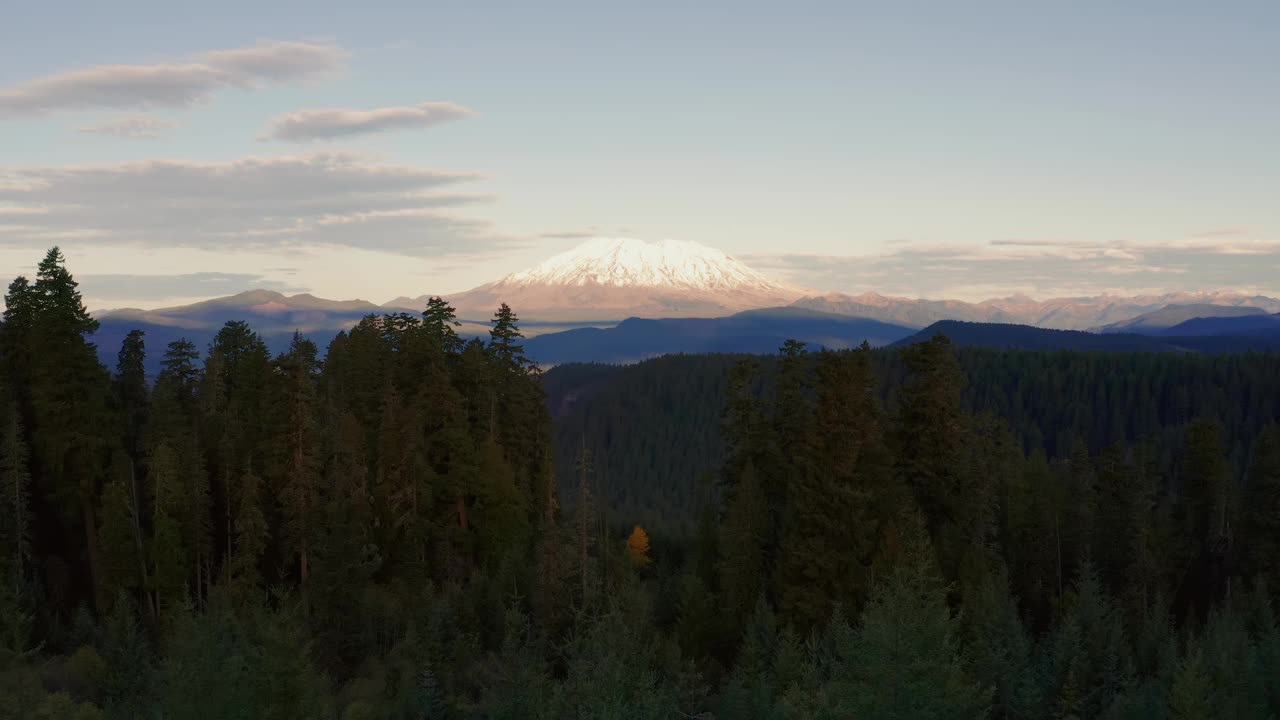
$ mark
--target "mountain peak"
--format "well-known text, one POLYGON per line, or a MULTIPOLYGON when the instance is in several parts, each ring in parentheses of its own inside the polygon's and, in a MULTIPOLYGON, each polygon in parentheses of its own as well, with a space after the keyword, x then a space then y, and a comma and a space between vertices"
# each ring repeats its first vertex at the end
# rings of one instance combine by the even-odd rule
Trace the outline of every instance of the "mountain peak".
POLYGON ((511 287, 547 286, 634 288, 660 288, 716 292, 745 290, 775 292, 788 290, 783 286, 721 251, 695 242, 666 239, 654 242, 628 238, 601 238, 589 240, 523 271, 510 274, 495 285, 511 287))

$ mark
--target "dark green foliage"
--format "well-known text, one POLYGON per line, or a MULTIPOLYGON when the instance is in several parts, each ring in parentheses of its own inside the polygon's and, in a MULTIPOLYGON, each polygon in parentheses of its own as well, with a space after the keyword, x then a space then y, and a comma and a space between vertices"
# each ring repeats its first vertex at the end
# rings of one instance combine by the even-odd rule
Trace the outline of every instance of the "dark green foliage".
POLYGON ((908 517, 901 523, 903 546, 900 560, 877 587, 856 629, 836 629, 838 660, 825 694, 835 716, 873 719, 907 718, 981 718, 988 712, 990 692, 968 676, 960 654, 960 625, 946 602, 947 591, 932 555, 933 550, 920 520, 908 517))
POLYGON ((23 430, 16 407, 10 405, 5 414, 0 432, 0 539, 3 543, 3 550, 0 554, 0 566, 3 570, 2 581, 6 590, 11 589, 16 594, 20 594, 27 579, 27 570, 31 556, 31 540, 34 531, 31 504, 31 479, 28 465, 29 457, 23 430))
POLYGON ((1242 569, 1244 576, 1266 576, 1280 582, 1280 427, 1270 425, 1259 437, 1242 495, 1238 546, 1241 559, 1242 569))
POLYGON ((818 397, 808 458, 801 461, 801 470, 790 479, 780 544, 778 579, 780 608, 787 619, 805 632, 824 623, 836 603, 852 609, 861 606, 872 584, 873 569, 885 528, 900 506, 894 496, 890 460, 883 439, 868 349, 850 353, 822 353, 818 365, 818 397))
POLYGON ((732 620, 744 619, 757 598, 764 590, 767 577, 766 553, 770 520, 769 507, 754 465, 749 461, 741 469, 734 493, 720 530, 719 547, 723 549, 718 575, 727 613, 732 620))
POLYGON ((21 718, 800 718, 1260 718, 1280 716, 1280 635, 1266 578, 1279 572, 1280 454, 1280 367, 1275 356, 1081 355, 957 350, 941 337, 903 351, 810 352, 790 341, 778 357, 671 357, 628 368, 559 368, 545 375, 524 358, 515 312, 500 308, 488 343, 458 339, 452 308, 435 297, 422 315, 370 316, 332 341, 326 358, 303 336, 275 360, 247 324, 228 322, 202 357, 190 342, 170 343, 153 386, 144 375, 144 337, 128 335, 112 377, 83 338, 93 325, 56 250, 33 283, 14 281, 0 334, 0 574, 0 719, 21 718))

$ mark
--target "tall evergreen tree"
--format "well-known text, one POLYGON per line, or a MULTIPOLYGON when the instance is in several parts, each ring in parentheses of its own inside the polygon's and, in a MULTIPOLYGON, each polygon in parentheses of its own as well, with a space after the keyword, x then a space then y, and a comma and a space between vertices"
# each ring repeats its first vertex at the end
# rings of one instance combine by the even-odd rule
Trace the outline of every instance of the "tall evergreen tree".
POLYGON ((908 372, 908 378, 901 390, 899 403, 900 411, 896 444, 898 471, 905 484, 914 491, 931 533, 935 535, 946 525, 955 521, 964 499, 961 495, 964 482, 962 476, 964 449, 968 430, 961 404, 962 375, 951 343, 945 336, 937 335, 931 339, 903 349, 901 356, 908 372))
POLYGON ((757 466, 757 472, 761 471, 768 440, 768 432, 762 406, 756 391, 760 367, 756 360, 748 358, 737 361, 730 371, 727 404, 724 415, 724 437, 726 452, 721 481, 726 487, 726 494, 732 495, 734 482, 741 476, 744 467, 749 462, 757 466))
POLYGON ((595 575, 592 556, 596 540, 596 500, 592 485, 595 468, 592 455, 583 443, 576 465, 577 491, 574 525, 576 550, 581 599, 584 604, 592 599, 595 586, 595 575))
POLYGON ((150 398, 150 389, 145 369, 146 350, 143 330, 133 330, 128 333, 120 349, 114 382, 115 400, 124 419, 124 446, 130 456, 136 460, 141 457, 143 449, 143 433, 148 421, 150 398))
POLYGON ((1267 428, 1258 438, 1243 495, 1239 536, 1242 573, 1247 577, 1265 576, 1280 583, 1280 427, 1274 425, 1267 428))
POLYGON ((777 383, 773 405, 773 430, 779 455, 777 477, 764 488, 771 512, 772 527, 770 543, 776 545, 781 528, 783 510, 786 505, 786 489, 796 476, 805 472, 804 464, 812 460, 811 448, 813 411, 811 399, 813 382, 810 376, 811 362, 804 343, 788 339, 781 349, 777 383))
POLYGON ((285 524, 285 546, 289 554, 297 563, 300 581, 305 585, 309 575, 309 551, 314 543, 316 522, 321 508, 319 441, 317 425, 317 373, 319 369, 316 344, 296 333, 289 350, 277 360, 281 386, 280 401, 283 405, 283 425, 277 431, 280 435, 279 457, 280 485, 279 495, 285 524))
POLYGON ((38 309, 36 292, 27 277, 19 276, 10 283, 5 298, 5 308, 0 326, 0 360, 9 392, 14 394, 14 400, 19 403, 19 408, 27 408, 30 401, 29 390, 32 356, 31 339, 36 325, 38 309))
POLYGON ((0 537, 3 541, 3 550, 0 555, 4 559, 0 564, 5 570, 0 579, 13 588, 15 597, 20 595, 27 578, 27 569, 31 560, 31 538, 33 531, 33 521, 31 505, 31 480, 28 464, 28 452, 20 418, 16 406, 10 403, 3 418, 3 430, 0 434, 0 523, 0 537))
POLYGON ((1225 554, 1229 544, 1230 471, 1221 441, 1221 428, 1213 422, 1202 420, 1195 423, 1188 429, 1181 476, 1180 517, 1180 535, 1184 542, 1180 560, 1184 569, 1179 589, 1187 601, 1201 611, 1205 611, 1224 584, 1225 554))
POLYGON ((778 582, 782 589, 780 600, 784 616, 805 630, 825 622, 837 602, 851 608, 864 601, 872 583, 872 568, 884 530, 880 524, 882 513, 902 510, 892 489, 891 462, 883 443, 879 411, 868 348, 854 352, 824 353, 819 357, 818 380, 819 395, 814 427, 813 458, 788 489, 788 502, 782 535, 778 582))
POLYGON ((122 592, 129 593, 145 584, 145 567, 140 544, 141 519, 136 516, 136 506, 132 499, 133 463, 123 450, 117 450, 114 455, 109 479, 105 486, 101 503, 102 520, 99 526, 98 542, 103 558, 103 571, 101 604, 110 605, 122 592))
POLYGON ((502 303, 492 319, 493 327, 489 330, 490 337, 489 350, 496 359, 500 367, 512 370, 522 369, 529 361, 524 355, 524 347, 519 341, 524 337, 518 326, 518 318, 515 313, 506 303, 502 303))
POLYGON ((32 432, 34 456, 50 494, 61 510, 63 521, 74 529, 74 536, 83 549, 91 597, 95 595, 100 581, 96 507, 103 471, 101 451, 108 439, 102 436, 106 426, 106 371, 97 360, 95 348, 86 338, 98 329, 98 323, 85 309, 77 283, 67 269, 60 249, 53 247, 39 264, 36 282, 31 286, 34 321, 28 341, 29 357, 40 359, 30 365, 29 389, 32 407, 32 432))
POLYGON ((149 554, 153 565, 151 573, 154 604, 158 613, 180 605, 185 594, 188 564, 186 559, 190 556, 189 535, 183 531, 188 519, 186 515, 188 507, 178 454, 167 444, 161 444, 152 454, 149 473, 154 492, 153 537, 149 554))
POLYGON ((742 470, 742 477, 737 481, 734 495, 720 530, 721 535, 719 545, 723 550, 718 573, 726 611, 731 619, 742 620, 753 607, 764 589, 767 570, 766 543, 768 539, 770 516, 765 496, 753 464, 749 460, 742 470))
POLYGON ((947 603, 947 588, 941 578, 923 522, 913 518, 904 522, 902 559, 877 588, 855 631, 840 634, 838 644, 839 660, 828 691, 835 716, 878 719, 971 718, 986 715, 991 691, 976 684, 964 670, 960 654, 960 625, 947 603))
POLYGON ((235 484, 235 514, 232 526, 234 541, 233 549, 227 561, 229 582, 232 590, 243 598, 247 599, 259 596, 262 583, 261 563, 268 543, 270 529, 263 511, 261 481, 253 471, 253 464, 250 460, 235 484))
POLYGON ((432 342, 449 354, 456 354, 460 352, 464 344, 455 329, 462 324, 457 321, 455 309, 442 297, 434 296, 428 299, 427 307, 423 313, 424 318, 423 327, 432 342))

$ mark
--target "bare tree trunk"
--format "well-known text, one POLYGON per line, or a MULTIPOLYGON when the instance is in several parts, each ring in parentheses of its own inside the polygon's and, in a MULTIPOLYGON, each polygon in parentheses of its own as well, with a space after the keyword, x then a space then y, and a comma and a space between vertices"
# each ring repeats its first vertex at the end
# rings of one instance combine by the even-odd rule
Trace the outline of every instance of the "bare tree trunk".
POLYGON ((96 519, 89 493, 85 492, 81 499, 82 518, 85 530, 87 554, 89 569, 89 576, 95 605, 99 605, 100 579, 100 562, 97 544, 96 519))
POLYGON ((140 522, 141 507, 140 494, 137 483, 136 468, 132 457, 130 457, 130 511, 139 563, 140 577, 142 581, 143 593, 147 600, 149 614, 153 622, 158 620, 157 610, 153 596, 147 589, 149 585, 143 538, 140 522))
POLYGON ((458 493, 455 500, 458 519, 460 529, 466 531, 469 527, 465 498, 462 493, 458 493))
POLYGON ((1057 564, 1057 594, 1060 605, 1062 598, 1062 578, 1063 574, 1062 565, 1062 556, 1061 539, 1058 514, 1056 510, 1054 515, 1055 527, 1055 533, 1057 564))
POLYGON ((224 496, 226 543, 226 554, 224 558, 224 578, 226 582, 230 582, 230 562, 233 550, 233 531, 232 508, 231 473, 224 463, 224 482, 223 486, 224 496))

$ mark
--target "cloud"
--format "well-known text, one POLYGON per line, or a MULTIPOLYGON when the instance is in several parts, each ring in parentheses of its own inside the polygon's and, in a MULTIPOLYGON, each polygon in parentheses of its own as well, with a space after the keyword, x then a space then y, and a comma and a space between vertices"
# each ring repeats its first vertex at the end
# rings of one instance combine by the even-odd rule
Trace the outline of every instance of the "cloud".
POLYGON ((263 42, 253 47, 211 52, 185 62, 161 63, 141 65, 99 65, 38 78, 0 91, 0 116, 37 115, 55 111, 92 108, 145 109, 160 107, 183 108, 208 100, 214 92, 228 87, 255 88, 268 83, 298 83, 326 75, 342 67, 348 55, 337 46, 291 42, 263 42))
POLYGON ((193 273, 167 275, 159 274, 100 274, 76 275, 84 295, 103 301, 164 299, 180 297, 225 296, 253 289, 264 289, 287 293, 307 292, 307 288, 271 279, 259 274, 216 272, 199 272, 193 273))
POLYGON ((93 134, 145 139, 154 139, 159 137, 162 132, 179 126, 177 122, 142 116, 123 117, 93 125, 80 128, 79 132, 86 134, 93 134))
POLYGON ((900 246, 880 254, 861 256, 839 256, 804 254, 757 255, 741 258, 750 265, 776 273, 794 284, 820 289, 856 293, 869 291, 902 296, 974 300, 1023 293, 1039 297, 1085 296, 1107 293, 1138 294, 1171 291, 1234 290, 1280 295, 1280 241, 1236 239, 1213 241, 1199 237, 1158 244, 1110 243, 1040 240, 996 240, 985 245, 941 246, 900 246))
POLYGON ((1204 231, 1197 234, 1196 237, 1203 238, 1234 236, 1246 235, 1250 232, 1249 228, 1241 227, 1225 227, 1204 231))
POLYGON ((259 139, 298 142, 322 140, 401 129, 421 129, 472 116, 472 110, 450 102, 425 102, 414 106, 381 108, 372 110, 332 109, 306 109, 280 116, 273 120, 259 139))
POLYGON ((583 231, 563 231, 542 233, 538 236, 545 239, 587 239, 597 237, 600 233, 595 230, 585 230, 583 231))
POLYGON ((93 166, 0 168, 0 246, 28 245, 68 239, 101 245, 133 245, 214 249, 280 249, 323 245, 378 250, 421 256, 462 253, 505 245, 486 222, 445 211, 492 200, 488 195, 442 192, 443 188, 480 179, 476 174, 383 163, 352 153, 334 152, 278 157, 250 157, 219 163, 165 160, 93 166))

